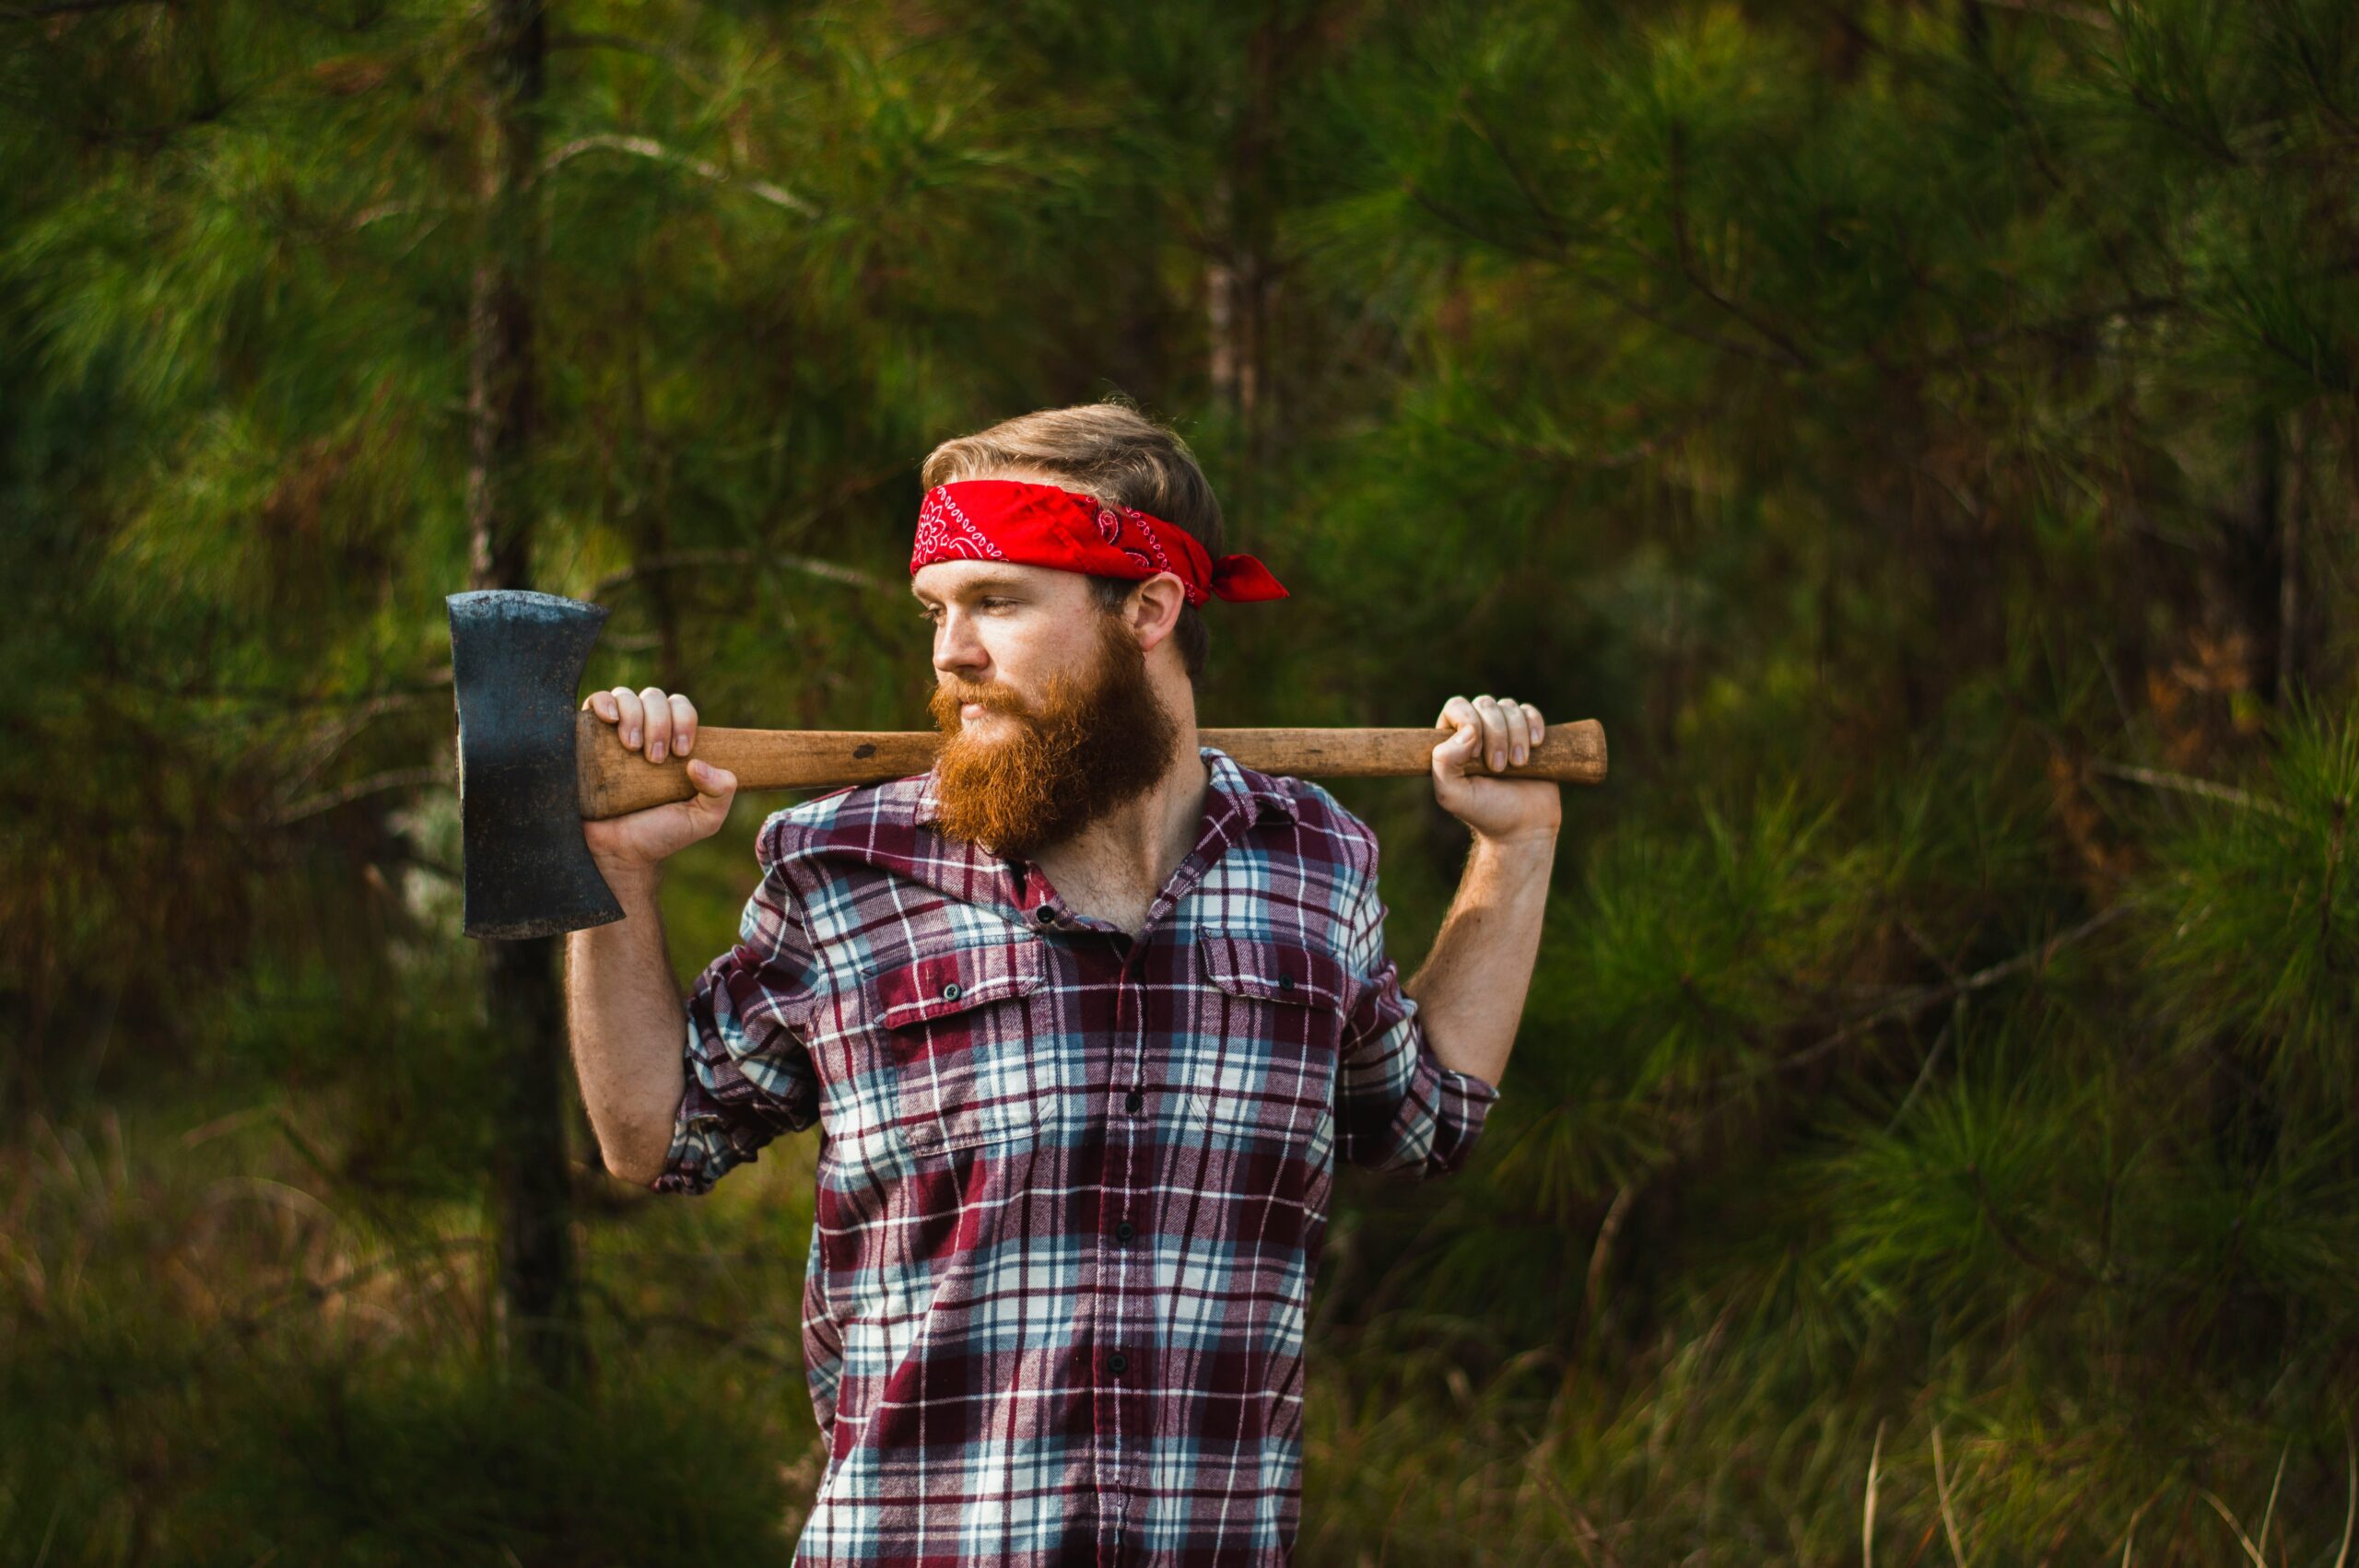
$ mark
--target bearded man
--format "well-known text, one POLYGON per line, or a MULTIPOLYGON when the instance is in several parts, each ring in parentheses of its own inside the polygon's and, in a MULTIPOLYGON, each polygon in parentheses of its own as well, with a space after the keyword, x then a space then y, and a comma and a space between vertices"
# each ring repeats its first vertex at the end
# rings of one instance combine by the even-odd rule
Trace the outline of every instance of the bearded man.
POLYGON ((1473 831, 1463 879, 1426 962, 1405 986, 1385 953, 1374 836, 1319 785, 1252 772, 1198 740, 1193 696, 1209 599, 1280 600, 1286 591, 1251 556, 1221 556, 1218 502, 1180 438, 1121 404, 1043 411, 945 444, 929 457, 910 584, 933 632, 933 713, 946 739, 929 774, 829 794, 768 817, 738 942, 679 997, 656 911, 661 863, 722 824, 736 780, 694 757, 698 714, 684 695, 616 687, 586 703, 651 760, 684 755, 698 797, 584 826, 627 918, 569 938, 569 1012, 579 1078, 608 1168, 659 1191, 698 1194, 778 1134, 819 1128, 816 1210, 801 1307, 807 1384, 829 1457, 795 1556, 800 1564, 1271 1564, 1289 1561, 1298 1527, 1305 1312, 1326 1228, 1334 1160, 1428 1178, 1461 1166, 1496 1095, 1534 962, 1560 810, 1555 783, 1482 777, 1524 759, 1544 726, 1531 704, 1451 697, 1430 767, 1438 802, 1473 831))

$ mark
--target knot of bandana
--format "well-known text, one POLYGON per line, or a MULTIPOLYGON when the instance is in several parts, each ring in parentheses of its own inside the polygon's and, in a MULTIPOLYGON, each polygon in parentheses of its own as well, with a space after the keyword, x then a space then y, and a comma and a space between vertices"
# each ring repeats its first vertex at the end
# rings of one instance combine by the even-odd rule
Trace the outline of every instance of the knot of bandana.
POLYGON ((932 562, 947 559, 995 560, 1137 580, 1168 571, 1180 579, 1189 604, 1200 607, 1210 597, 1243 602, 1283 599, 1288 592, 1259 560, 1249 555, 1211 556, 1188 532, 1147 513, 1051 485, 1009 480, 968 480, 938 486, 928 491, 921 507, 910 563, 911 574, 932 562))

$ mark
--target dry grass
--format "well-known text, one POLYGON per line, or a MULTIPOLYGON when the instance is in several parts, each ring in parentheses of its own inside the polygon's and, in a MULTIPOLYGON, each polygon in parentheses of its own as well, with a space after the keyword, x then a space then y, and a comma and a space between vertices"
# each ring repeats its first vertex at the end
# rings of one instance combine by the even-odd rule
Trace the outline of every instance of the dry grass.
MULTIPOLYGON (((487 1284, 480 1218, 463 1203, 383 1203, 334 1181, 335 1106, 276 1099, 165 1113, 108 1106, 72 1125, 33 1121, 0 1164, 0 1559, 41 1564, 244 1561, 626 1562, 667 1560, 684 1548, 784 1563, 821 1464, 801 1376, 796 1308, 809 1190, 808 1151, 788 1144, 699 1202, 629 1202, 582 1223, 596 1383, 572 1399, 509 1386, 486 1356, 487 1284)), ((1783 1349, 1714 1327, 1668 1331, 1604 1369, 1548 1346, 1495 1359, 1461 1352, 1471 1327, 1400 1308, 1315 1345, 1301 1561, 1353 1564, 1931 1563, 2216 1563, 2346 1565, 2359 1507, 2359 1452, 2216 1408, 2156 1443, 2140 1439, 2137 1411, 2088 1412, 2071 1432, 1994 1369, 1953 1357, 1909 1387, 1889 1376, 1816 1386, 1778 1376, 1783 1349)))

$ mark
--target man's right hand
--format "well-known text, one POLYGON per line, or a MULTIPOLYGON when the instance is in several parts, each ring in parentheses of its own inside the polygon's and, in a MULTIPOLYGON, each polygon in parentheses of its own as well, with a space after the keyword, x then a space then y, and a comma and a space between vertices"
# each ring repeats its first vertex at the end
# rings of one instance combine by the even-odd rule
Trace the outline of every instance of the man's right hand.
MULTIPOLYGON (((717 832, 726 818, 737 782, 733 773, 690 757, 686 772, 698 793, 691 800, 666 803, 604 820, 584 820, 582 826, 587 846, 608 878, 651 875, 670 855, 717 832)), ((687 696, 651 686, 635 691, 620 686, 589 696, 582 707, 617 727, 625 748, 642 752, 650 761, 661 762, 668 755, 688 757, 697 731, 697 711, 687 696)))

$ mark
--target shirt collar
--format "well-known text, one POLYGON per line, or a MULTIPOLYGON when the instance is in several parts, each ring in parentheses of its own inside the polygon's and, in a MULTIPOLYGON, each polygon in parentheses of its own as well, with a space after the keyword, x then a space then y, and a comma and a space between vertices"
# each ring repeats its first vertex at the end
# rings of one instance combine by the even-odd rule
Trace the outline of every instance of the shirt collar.
POLYGON ((1246 769, 1221 749, 1204 744, 1198 749, 1210 768, 1209 788, 1237 799, 1245 811, 1249 826, 1255 823, 1265 811, 1291 822, 1297 820, 1295 801, 1272 776, 1246 769))
MULTIPOLYGON (((1208 769, 1207 791, 1196 843, 1148 911, 1148 926, 1157 923, 1245 834, 1266 816, 1296 822, 1297 804, 1277 778, 1243 767, 1217 747, 1199 746, 1208 769)), ((949 895, 969 902, 992 896, 1025 918, 1027 872, 1024 862, 1009 860, 974 844, 944 840, 941 852, 918 857, 912 874, 949 895)), ((911 824, 921 828, 935 824, 939 814, 938 769, 928 769, 910 799, 911 824)))

